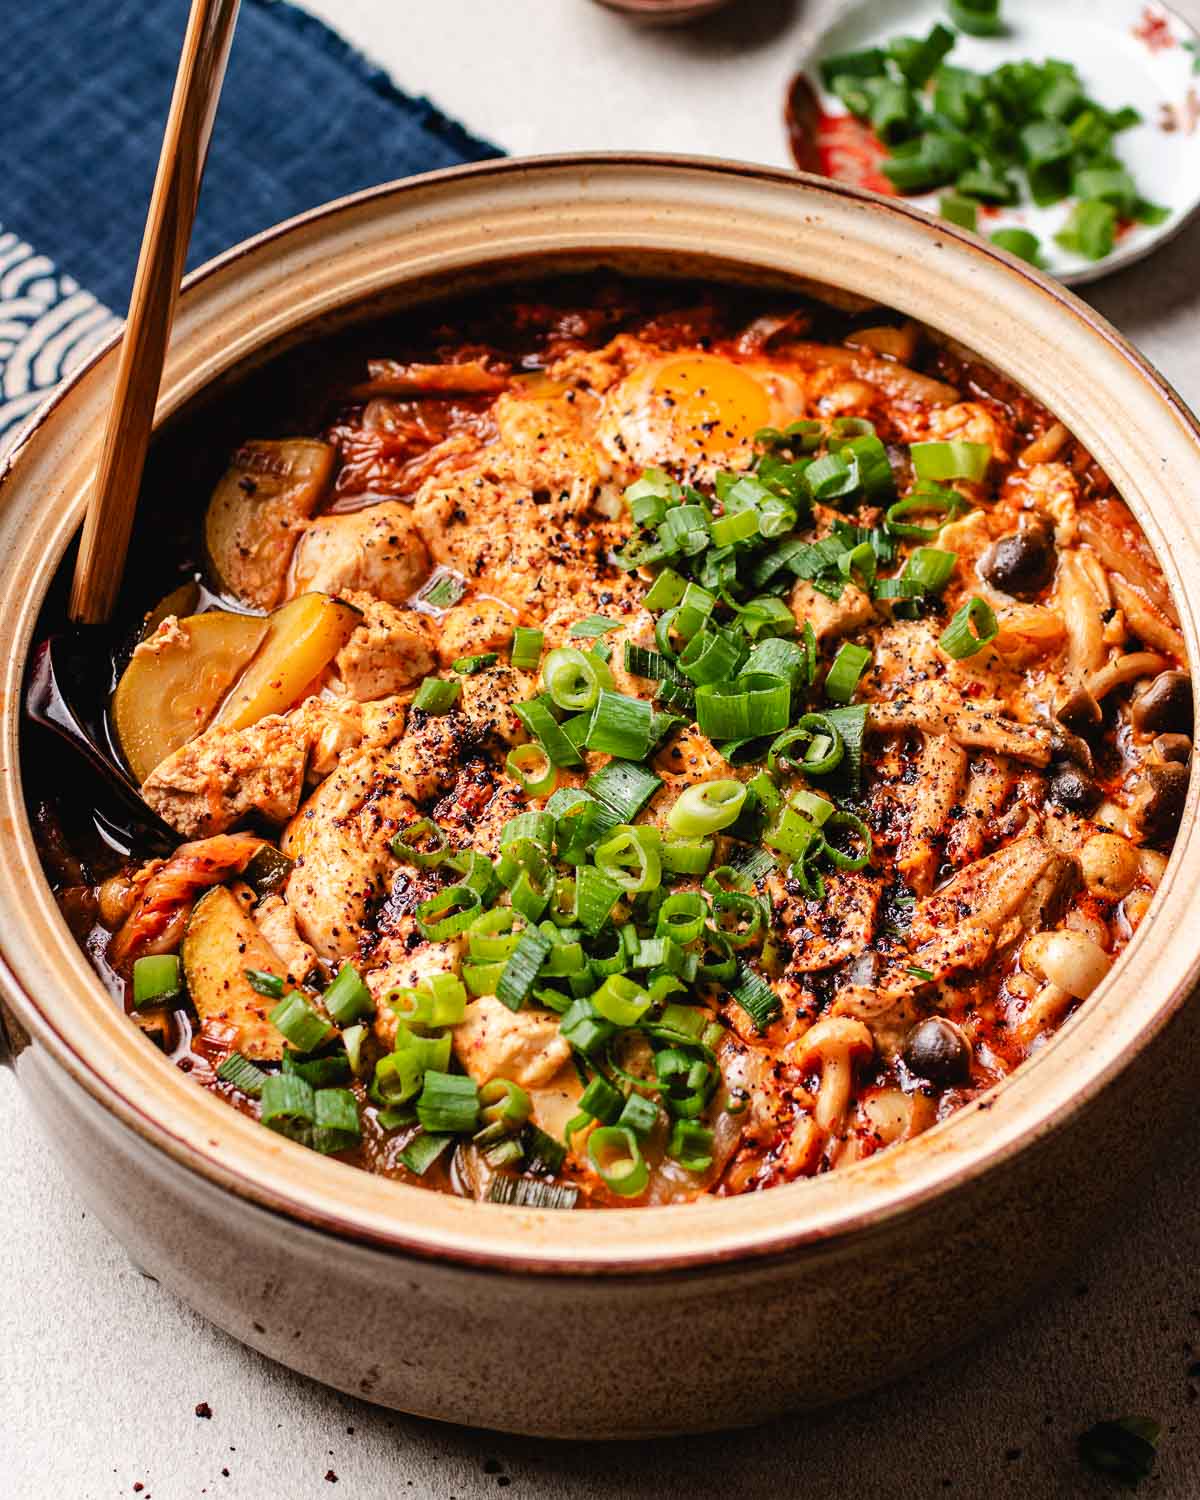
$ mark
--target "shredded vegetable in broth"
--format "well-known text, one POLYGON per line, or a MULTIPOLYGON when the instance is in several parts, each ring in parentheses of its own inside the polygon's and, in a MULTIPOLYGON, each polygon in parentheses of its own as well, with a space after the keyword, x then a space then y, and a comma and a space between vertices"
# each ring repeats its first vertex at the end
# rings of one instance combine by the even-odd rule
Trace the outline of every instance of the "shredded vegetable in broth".
POLYGON ((657 1204, 752 1191, 841 1168, 914 1137, 1006 1077, 1099 987, 1149 907, 1181 815, 1191 753, 1192 691, 1173 601, 1130 512, 1069 432, 1006 380, 891 313, 700 286, 559 280, 372 330, 310 353, 297 404, 257 426, 255 387, 230 397, 228 470, 195 499, 203 585, 151 611, 164 569, 136 581, 147 624, 121 669, 110 722, 145 799, 180 838, 166 859, 120 860, 85 837, 86 809, 40 772, 42 846, 65 911, 139 1026, 200 1084, 291 1141, 384 1175, 492 1202, 559 1209, 657 1204))

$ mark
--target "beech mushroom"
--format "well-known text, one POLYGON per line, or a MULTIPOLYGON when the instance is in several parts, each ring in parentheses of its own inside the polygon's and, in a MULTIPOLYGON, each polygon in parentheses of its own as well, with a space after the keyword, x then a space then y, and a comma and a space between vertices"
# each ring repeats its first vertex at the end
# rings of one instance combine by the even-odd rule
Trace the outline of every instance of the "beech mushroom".
POLYGON ((809 1029, 798 1045, 793 1061, 803 1070, 819 1069, 821 1075, 814 1115, 819 1126, 829 1134, 840 1124, 847 1110, 856 1065, 874 1054, 874 1042, 871 1032, 863 1022, 847 1017, 826 1017, 809 1029))

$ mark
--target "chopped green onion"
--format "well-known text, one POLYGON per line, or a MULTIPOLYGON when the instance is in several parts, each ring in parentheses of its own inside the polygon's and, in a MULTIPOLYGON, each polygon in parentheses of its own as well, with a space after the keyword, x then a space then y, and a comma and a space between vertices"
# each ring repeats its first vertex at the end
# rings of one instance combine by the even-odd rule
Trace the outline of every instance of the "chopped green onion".
POLYGON ((282 1058, 282 1072, 289 1074, 295 1074, 301 1077, 315 1089, 343 1084, 349 1081, 351 1074, 349 1059, 345 1052, 313 1057, 305 1057, 298 1053, 285 1051, 282 1058))
POLYGON ((521 1009, 552 946, 551 940, 532 930, 522 933, 516 947, 506 964, 496 989, 496 997, 513 1012, 521 1009))
POLYGON ((498 653, 493 652, 462 656, 454 660, 452 664, 452 670, 462 675, 473 675, 494 665, 498 660, 498 653))
POLYGON ((956 193, 950 192, 942 195, 939 200, 939 215, 960 227, 973 231, 977 228, 978 205, 971 199, 956 193))
POLYGON ((221 1061, 216 1070, 217 1077, 236 1088, 248 1097, 257 1098, 261 1096, 263 1086, 270 1075, 266 1073, 239 1052, 234 1051, 221 1061))
POLYGON ((655 612, 676 606, 680 603, 687 587, 687 582, 679 573, 668 567, 660 571, 642 600, 645 608, 655 612))
POLYGON ((448 851, 448 842, 444 831, 428 817, 422 817, 404 828, 391 839, 389 847, 396 857, 422 868, 431 868, 441 864, 448 851))
POLYGON ((1098 260, 1111 253, 1115 243, 1117 211, 1111 204, 1099 199, 1077 201, 1064 228, 1054 237, 1061 246, 1090 260, 1098 260))
POLYGON ((575 999, 563 1015, 560 1024, 561 1035, 577 1051, 585 1056, 590 1056, 604 1046, 616 1032, 616 1026, 601 1017, 589 997, 585 996, 575 999))
POLYGON ((675 1160, 689 1172, 700 1173, 707 1171, 712 1164, 714 1134, 712 1130, 692 1120, 681 1119, 674 1122, 667 1150, 668 1156, 675 1160))
POLYGON ((857 871, 869 864, 873 851, 873 840, 870 828, 858 815, 846 810, 840 810, 833 813, 826 821, 823 828, 825 842, 824 853, 837 868, 848 871, 857 871), (860 842, 859 852, 855 855, 848 855, 830 841, 832 832, 847 828, 860 842))
POLYGON ((423 711, 432 716, 444 715, 458 703, 461 693, 461 682, 430 677, 426 677, 422 682, 413 699, 412 705, 414 709, 423 711))
POLYGON ((967 508, 968 504, 957 491, 928 482, 888 508, 885 518, 887 530, 897 536, 924 541, 932 541, 945 523, 967 508), (904 520, 908 515, 939 515, 945 518, 932 527, 921 526, 904 520))
POLYGON ((825 696, 836 703, 847 704, 853 696, 863 672, 870 663, 871 653, 868 648, 849 642, 843 642, 826 678, 825 687, 825 696))
POLYGON ((577 748, 562 730, 546 701, 539 697, 525 702, 512 705, 513 711, 529 733, 544 749, 555 766, 582 765, 582 757, 577 748))
POLYGON ((654 1127, 658 1119, 658 1109, 652 1101, 639 1093, 633 1092, 626 1098, 615 1124, 630 1131, 640 1139, 646 1137, 654 1127))
POLYGON ((624 823, 630 823, 647 805, 662 784, 662 779, 646 767, 632 761, 619 759, 612 760, 589 778, 584 789, 597 799, 624 823))
POLYGON ((624 1100, 622 1093, 600 1075, 595 1075, 584 1090, 579 1101, 579 1108, 581 1112, 604 1124, 613 1124, 621 1111, 624 1100))
POLYGON ((341 1035, 352 1076, 358 1077, 362 1076, 367 1059, 364 1052, 364 1046, 368 1033, 367 1027, 360 1023, 346 1028, 341 1035))
POLYGON ((968 659, 993 640, 999 632, 998 622, 990 605, 978 596, 972 596, 956 613, 939 640, 940 647, 955 660, 968 659))
POLYGON ((519 626, 515 628, 510 648, 510 661, 513 667, 525 670, 531 670, 537 667, 540 661, 544 642, 544 633, 539 629, 519 626))
POLYGON ((532 1105, 529 1094, 517 1084, 506 1078, 495 1078, 484 1084, 478 1093, 482 1119, 485 1126, 500 1125, 506 1130, 514 1131, 520 1129, 528 1120, 532 1112, 532 1105))
POLYGON ((262 1087, 260 1120, 263 1125, 294 1140, 307 1142, 315 1114, 315 1090, 302 1078, 291 1073, 267 1076, 262 1087))
POLYGON ((333 1034, 329 1024, 308 1002, 299 992, 292 991, 270 1013, 270 1022, 298 1052, 304 1053, 313 1052, 333 1034))
POLYGON ((844 745, 843 774, 847 774, 851 789, 856 792, 861 786, 863 746, 868 709, 866 705, 860 704, 826 710, 822 717, 828 726, 832 726, 844 745))
POLYGON ((283 977, 273 973, 256 969, 244 969, 243 974, 253 990, 258 994, 268 998, 281 998, 285 991, 285 982, 283 977))
POLYGON ((680 944, 691 943, 703 933, 707 913, 707 906, 702 896, 696 892, 676 892, 666 897, 659 908, 656 929, 658 935, 669 936, 680 944))
POLYGON ((979 482, 985 477, 991 458, 991 450, 988 444, 961 440, 919 442, 909 445, 914 472, 919 479, 938 481, 960 478, 979 482))
POLYGON ((397 1153, 400 1161, 406 1168, 418 1176, 424 1176, 451 1144, 454 1138, 451 1134, 433 1134, 422 1131, 397 1153))
POLYGON ((492 1179, 488 1189, 488 1201, 492 1203, 529 1208, 563 1210, 573 1209, 578 1201, 579 1189, 570 1185, 551 1183, 527 1177, 514 1177, 498 1172, 492 1179))
POLYGON ((957 560, 957 552, 921 547, 911 553, 905 566, 903 578, 923 593, 935 593, 941 590, 953 575, 957 560))
POLYGON ((1000 33, 1004 27, 1000 14, 1000 0, 948 0, 949 20, 962 31, 972 36, 991 36, 1000 33))
POLYGON ((313 1149, 325 1154, 351 1149, 361 1141, 361 1126, 356 1098, 351 1090, 340 1088, 320 1088, 315 1093, 312 1137, 311 1142, 313 1149))
POLYGON ((841 54, 822 60, 820 64, 821 77, 826 87, 830 87, 834 79, 841 76, 860 77, 883 77, 886 71, 886 55, 880 48, 868 48, 856 52, 841 54))
POLYGON ((426 1131, 433 1133, 459 1133, 473 1131, 477 1125, 479 1109, 478 1090, 473 1080, 463 1074, 452 1074, 431 1069, 425 1072, 422 1090, 416 1106, 418 1119, 426 1131))
POLYGON ((446 610, 456 605, 464 596, 467 590, 467 583, 455 574, 446 572, 435 575, 423 585, 417 596, 418 600, 436 610, 446 610))
POLYGON ((325 1008, 334 1023, 341 1027, 374 1014, 375 1001, 354 965, 348 962, 343 962, 334 980, 325 990, 322 997, 325 1008))
POLYGON ((692 875, 702 874, 708 869, 713 853, 713 843, 711 839, 702 837, 681 836, 669 832, 660 849, 660 857, 663 869, 673 874, 692 875))
POLYGON ((599 614, 593 614, 572 624, 568 633, 570 637, 596 639, 621 628, 621 622, 611 620, 599 614))
POLYGON ((992 243, 1004 250, 1036 266, 1040 263, 1040 243, 1037 237, 1029 231, 1016 227, 1003 227, 993 232, 989 237, 992 243))
POLYGON ((595 867, 606 877, 627 892, 643 892, 655 889, 661 884, 661 863, 659 855, 660 835, 656 829, 619 825, 606 840, 597 846, 594 856, 595 867))
POLYGON ((705 629, 694 635, 678 658, 678 669, 693 682, 699 685, 724 681, 734 674, 744 653, 744 647, 731 632, 717 629, 705 629))
POLYGON ((388 997, 390 1008, 406 1025, 424 1028, 438 1028, 455 1025, 464 1020, 466 997, 463 985, 452 973, 434 974, 417 988, 402 988, 391 992, 388 997))
POLYGON ((602 1126, 592 1131, 588 1139, 587 1152, 590 1163, 609 1190, 620 1197, 637 1197, 644 1191, 649 1179, 649 1169, 642 1156, 637 1138, 629 1128, 618 1126, 602 1126))
MULTIPOLYGON (((182 994, 182 971, 179 957, 175 954, 146 955, 135 960, 133 966, 133 1004, 138 1009, 152 1005, 162 1005, 182 994)), ((283 982, 280 978, 278 990, 269 992, 273 995, 282 994, 283 982)))
POLYGON ((557 781, 557 769, 543 746, 535 742, 528 742, 517 746, 508 753, 505 761, 507 773, 525 795, 533 797, 545 795, 553 790, 557 781))
POLYGON ((483 906, 479 891, 463 884, 456 884, 417 904, 415 915, 423 935, 431 941, 444 941, 465 930, 483 906))
POLYGON ((583 712, 592 709, 602 688, 612 689, 613 677, 606 665, 578 648, 561 647, 549 652, 542 665, 542 682, 553 703, 561 710, 571 713, 583 712))
POLYGON ((644 1017, 652 1003, 649 994, 624 975, 612 974, 607 977, 602 984, 591 996, 591 1002, 597 1013, 605 1020, 621 1028, 633 1027, 644 1017))
POLYGON ((736 686, 722 683, 707 684, 696 690, 697 723, 701 731, 715 742, 748 738, 776 733, 786 727, 791 711, 791 690, 788 683, 758 675, 752 678, 742 678, 736 686))
POLYGON ((589 749, 633 761, 644 760, 650 748, 651 736, 652 708, 648 701, 603 689, 598 694, 584 741, 589 749))
POLYGON ((779 1013, 781 1005, 778 995, 757 971, 739 958, 736 968, 736 978, 730 986, 730 992, 739 1005, 744 1009, 761 1033, 779 1013))
POLYGON ((743 783, 730 779, 719 779, 689 786, 679 796, 667 815, 667 824, 672 831, 687 836, 705 835, 726 827, 735 821, 746 799, 746 788, 743 783))

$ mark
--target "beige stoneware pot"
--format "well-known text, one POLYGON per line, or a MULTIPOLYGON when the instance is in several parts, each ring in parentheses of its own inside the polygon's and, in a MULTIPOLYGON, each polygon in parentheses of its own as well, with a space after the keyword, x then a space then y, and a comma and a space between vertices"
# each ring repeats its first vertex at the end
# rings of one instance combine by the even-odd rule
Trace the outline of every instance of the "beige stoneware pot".
MULTIPOLYGON (((749 1197, 670 1208, 566 1213, 481 1205, 388 1182, 321 1157, 269 1133, 193 1085, 117 1012, 60 918, 36 856, 22 797, 18 741, 23 670, 45 592, 81 517, 116 362, 111 347, 78 375, 43 414, 0 476, 0 646, 4 664, 0 804, 0 953, 10 1039, 27 1097, 85 1201, 144 1268, 233 1336, 314 1378, 406 1411, 482 1426, 559 1436, 629 1436, 740 1424, 834 1399, 890 1379, 1007 1317, 1037 1318, 1023 1296, 1063 1265, 1113 1209, 1188 1101, 1200 1007, 1187 1004, 1200 959, 1191 901, 1200 873, 1195 777, 1176 850, 1150 913, 1109 979, 1047 1047, 1000 1088, 917 1139, 838 1173, 749 1197)), ((160 421, 274 348, 362 311, 548 269, 602 265, 789 285, 811 278, 886 303, 952 334, 1052 408, 1104 465, 1141 522, 1176 594, 1191 660, 1200 660, 1200 433, 1178 397, 1106 323, 1068 292, 977 239, 896 203, 792 173, 688 159, 584 157, 494 163, 403 182, 336 203, 257 238, 196 273, 183 296, 160 401, 160 421)))

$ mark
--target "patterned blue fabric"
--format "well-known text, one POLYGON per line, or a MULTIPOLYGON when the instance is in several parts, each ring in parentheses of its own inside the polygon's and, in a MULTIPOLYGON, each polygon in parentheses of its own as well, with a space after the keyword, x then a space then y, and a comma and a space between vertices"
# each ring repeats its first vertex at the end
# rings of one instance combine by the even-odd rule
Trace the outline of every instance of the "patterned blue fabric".
MULTIPOLYGON (((5 53, 0 115, 0 444, 45 392, 112 329, 110 310, 125 310, 189 7, 188 0, 38 0, 6 5, 0 27, 5 53)), ((442 115, 426 100, 410 97, 318 20, 279 0, 243 0, 214 133, 188 261, 191 267, 277 221, 343 194, 392 178, 502 154, 442 115)))

